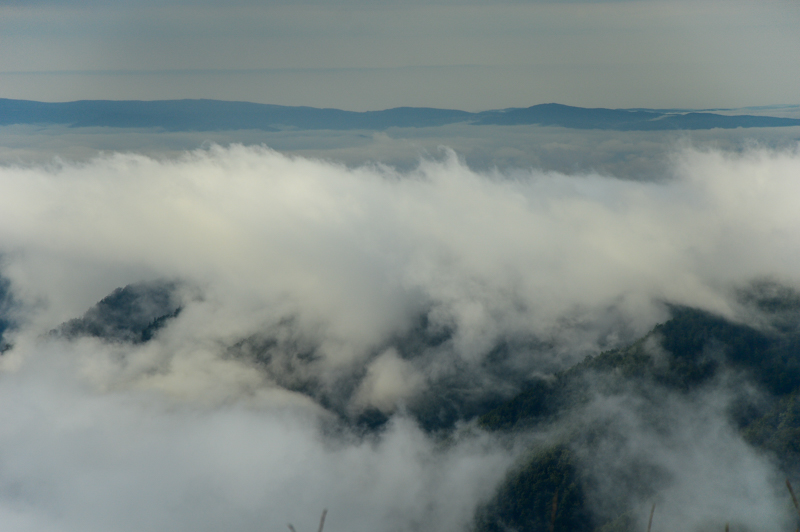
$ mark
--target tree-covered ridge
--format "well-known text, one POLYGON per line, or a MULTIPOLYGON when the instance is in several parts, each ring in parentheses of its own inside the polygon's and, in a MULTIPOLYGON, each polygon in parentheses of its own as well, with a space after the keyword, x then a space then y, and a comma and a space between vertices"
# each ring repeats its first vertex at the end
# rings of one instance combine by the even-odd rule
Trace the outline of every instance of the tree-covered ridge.
POLYGON ((566 446, 557 445, 534 454, 523 466, 512 471, 491 502, 478 510, 476 517, 476 528, 489 532, 504 532, 508 530, 549 530, 551 526, 557 530, 593 530, 594 519, 587 506, 575 464, 575 456, 566 446))
POLYGON ((87 311, 82 317, 69 320, 52 332, 70 338, 82 336, 92 336, 111 341, 124 341, 138 343, 146 342, 153 338, 157 331, 165 326, 170 319, 174 318, 181 312, 182 308, 178 295, 179 284, 173 281, 161 281, 132 284, 115 290, 87 311))
MULTIPOLYGON (((446 436, 457 432, 458 424, 475 419, 477 426, 503 439, 505 434, 521 435, 532 443, 523 458, 511 469, 493 496, 476 510, 473 523, 475 532, 622 532, 642 530, 643 513, 669 484, 670 476, 658 462, 636 450, 635 429, 669 440, 685 418, 691 418, 709 402, 723 406, 704 420, 722 421, 742 444, 772 458, 784 475, 794 476, 800 469, 800 297, 795 292, 764 284, 741 295, 744 307, 752 309, 747 322, 736 322, 700 309, 672 306, 672 317, 629 346, 602 352, 549 377, 531 380, 522 392, 506 401, 486 395, 470 399, 470 383, 459 376, 423 392, 406 406, 405 415, 412 417, 425 431, 446 436), (610 459, 620 462, 609 466, 597 464, 610 459)), ((316 342, 302 336, 289 318, 274 326, 227 346, 226 355, 257 367, 273 385, 304 394, 357 432, 380 433, 393 415, 374 408, 354 413, 347 409, 365 373, 324 387, 312 367, 319 356, 316 342)), ((52 333, 69 339, 89 335, 113 342, 145 343, 182 311, 178 282, 157 281, 118 288, 82 316, 66 322, 52 333)), ((450 342, 451 331, 434 328, 424 317, 403 334, 387 340, 375 353, 390 348, 407 359, 435 352, 450 342)), ((13 323, 2 321, 0 333, 13 323)), ((496 379, 505 375, 497 368, 496 379)), ((496 351, 502 359, 503 345, 496 351)))
MULTIPOLYGON (((796 312, 796 304, 772 301, 760 306, 771 318, 781 313, 778 326, 768 323, 759 328, 739 323, 697 309, 673 307, 672 318, 629 346, 589 357, 551 379, 537 382, 515 397, 479 418, 479 425, 490 431, 526 431, 531 429, 552 435, 510 473, 492 500, 476 513, 475 530, 486 532, 517 530, 536 532, 633 530, 643 522, 632 518, 628 501, 605 492, 599 508, 596 481, 589 472, 600 450, 615 446, 624 450, 626 434, 607 419, 592 419, 584 414, 598 398, 627 397, 658 421, 675 397, 690 401, 701 394, 724 393, 730 395, 727 413, 729 423, 744 440, 779 463, 784 474, 792 476, 800 467, 800 328, 787 325, 786 315, 796 312), (564 513, 551 522, 544 500, 553 498, 556 485, 565 488, 564 513)), ((637 493, 641 502, 656 496, 664 481, 657 468, 631 460, 614 480, 622 492, 637 493), (622 487, 626 482, 640 485, 622 487)))
POLYGON ((4 352, 12 347, 6 335, 6 333, 12 330, 15 324, 12 316, 13 310, 18 304, 15 300, 11 291, 10 282, 6 279, 0 276, 0 353, 4 352))

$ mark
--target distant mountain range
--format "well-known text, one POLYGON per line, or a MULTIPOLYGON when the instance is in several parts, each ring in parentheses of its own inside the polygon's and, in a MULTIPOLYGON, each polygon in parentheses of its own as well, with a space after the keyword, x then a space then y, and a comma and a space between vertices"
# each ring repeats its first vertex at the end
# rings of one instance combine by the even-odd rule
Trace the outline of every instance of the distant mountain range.
POLYGON ((93 100, 53 103, 22 100, 0 99, 0 125, 25 124, 60 124, 79 127, 159 128, 170 131, 210 131, 252 129, 271 131, 286 129, 313 130, 383 130, 395 127, 429 127, 460 123, 472 125, 537 125, 584 129, 638 131, 800 126, 800 119, 749 115, 729 115, 679 110, 581 108, 552 103, 523 108, 472 112, 445 109, 402 107, 379 111, 359 112, 308 107, 294 107, 242 102, 202 100, 123 101, 93 100))

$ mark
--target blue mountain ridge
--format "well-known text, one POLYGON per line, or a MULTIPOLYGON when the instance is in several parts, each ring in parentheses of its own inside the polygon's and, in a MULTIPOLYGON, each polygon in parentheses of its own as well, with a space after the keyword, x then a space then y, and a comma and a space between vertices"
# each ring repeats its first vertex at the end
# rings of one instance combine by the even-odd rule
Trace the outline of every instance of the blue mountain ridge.
POLYGON ((747 115, 724 115, 708 112, 683 112, 643 109, 582 108, 553 103, 535 105, 530 107, 478 112, 431 108, 402 107, 384 110, 358 112, 327 108, 299 107, 202 99, 142 101, 87 100, 55 103, 24 100, 0 99, 0 125, 27 124, 58 124, 77 127, 156 128, 172 131, 213 131, 251 129, 270 131, 285 129, 314 130, 383 130, 395 127, 424 128, 460 123, 472 125, 538 125, 582 129, 638 131, 800 126, 800 119, 747 115))

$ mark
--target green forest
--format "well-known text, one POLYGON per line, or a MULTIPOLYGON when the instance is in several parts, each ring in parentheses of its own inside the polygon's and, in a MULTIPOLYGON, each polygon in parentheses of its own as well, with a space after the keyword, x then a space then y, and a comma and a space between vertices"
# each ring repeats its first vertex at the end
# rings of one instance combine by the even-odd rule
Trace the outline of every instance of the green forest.
MULTIPOLYGON (((525 391, 479 418, 479 426, 496 433, 553 432, 550 440, 531 445, 530 452, 510 472, 492 499, 477 511, 474 528, 479 532, 531 531, 536 532, 643 531, 648 514, 632 515, 629 493, 636 493, 641 507, 650 509, 649 501, 656 503, 662 482, 658 469, 629 457, 628 468, 612 481, 622 486, 619 498, 606 490, 599 499, 597 481, 585 473, 611 441, 623 450, 627 436, 605 420, 587 421, 577 414, 599 398, 624 397, 657 419, 673 405, 727 390, 726 422, 757 452, 777 464, 783 476, 793 479, 800 463, 800 331, 797 319, 800 300, 795 293, 766 284, 758 291, 745 295, 763 319, 759 326, 738 323, 695 308, 671 307, 671 318, 631 345, 592 356, 552 378, 533 383, 525 391)), ((788 504, 792 504, 789 490, 783 489, 788 504)), ((727 523, 719 523, 719 531, 723 530, 727 523)))
MULTIPOLYGON (((441 387, 437 403, 430 394, 408 411, 420 428, 446 444, 461 428, 490 434, 494 442, 508 441, 520 456, 490 497, 478 506, 470 520, 473 532, 645 532, 654 519, 653 532, 669 529, 660 525, 659 500, 674 480, 658 455, 671 445, 685 453, 702 444, 704 433, 722 432, 727 445, 741 445, 777 472, 773 495, 784 498, 790 516, 793 496, 784 484, 800 481, 800 294, 766 281, 738 295, 744 318, 737 320, 682 306, 669 306, 670 318, 627 346, 593 355, 562 371, 527 381, 521 392, 507 400, 481 399, 468 403, 456 388, 441 387)), ((81 317, 67 321, 49 335, 70 338, 93 336, 109 342, 139 345, 148 342, 182 312, 175 281, 164 281, 118 288, 81 317)), ((279 336, 249 337, 229 347, 226 356, 242 360, 267 373, 277 364, 290 365, 279 385, 315 399, 332 414, 342 412, 335 395, 322 395, 313 379, 302 379, 302 370, 316 359, 315 347, 287 335, 294 358, 281 360, 279 336)), ((401 353, 417 353, 448 341, 448 330, 435 333, 423 319, 409 335, 393 342, 401 353)), ((339 413, 343 422, 365 438, 378 435, 390 425, 390 417, 376 410, 366 410, 353 419, 339 413)), ((6 309, 16 306, 6 284, 0 283, 0 299, 6 309)), ((8 319, 0 322, 0 345, 5 351, 11 347, 2 335, 16 325, 8 319)), ((708 524, 713 529, 750 530, 734 521, 708 524)), ((708 448, 698 453, 708 459, 708 448)))

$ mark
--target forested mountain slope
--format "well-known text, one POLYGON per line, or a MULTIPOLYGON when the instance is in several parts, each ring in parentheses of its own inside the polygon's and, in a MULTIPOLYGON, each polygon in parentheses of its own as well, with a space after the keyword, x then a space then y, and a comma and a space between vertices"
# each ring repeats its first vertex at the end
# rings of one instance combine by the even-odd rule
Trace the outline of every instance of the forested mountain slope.
POLYGON ((478 419, 481 427, 494 432, 542 432, 550 435, 532 445, 530 455, 513 469, 493 499, 477 512, 476 530, 491 532, 512 530, 543 531, 637 530, 644 526, 649 506, 659 500, 661 489, 668 489, 671 473, 658 457, 659 447, 633 449, 650 437, 674 442, 687 423, 696 423, 696 433, 732 428, 733 436, 752 448, 754 453, 777 465, 779 476, 795 477, 800 468, 800 333, 797 320, 797 298, 791 293, 773 294, 756 302, 771 320, 757 328, 694 309, 674 307, 672 319, 655 327, 648 335, 628 347, 602 353, 535 385, 478 419), (707 418, 703 412, 712 402, 719 419, 707 418), (557 496, 557 510, 552 515, 553 499, 557 496))
MULTIPOLYGON (((723 459, 744 470, 755 462, 774 469, 778 492, 783 477, 796 478, 800 468, 800 296, 773 283, 762 283, 740 297, 752 312, 747 321, 734 321, 695 308, 671 307, 672 317, 629 346, 592 356, 552 376, 529 380, 524 390, 505 402, 484 399, 471 402, 445 385, 422 398, 407 411, 425 429, 446 439, 460 430, 483 430, 498 438, 526 442, 527 450, 491 498, 477 509, 473 525, 476 532, 549 532, 632 531, 642 529, 651 505, 669 498, 682 467, 702 467, 703 462, 723 459)), ((68 340, 92 336, 106 342, 140 344, 153 340, 179 316, 182 306, 180 282, 159 281, 126 286, 113 292, 79 318, 70 320, 50 333, 68 340)), ((374 410, 351 416, 333 392, 319 391, 303 364, 315 358, 314 346, 300 338, 279 339, 283 333, 242 339, 229 347, 226 355, 253 364, 275 379, 272 383, 310 397, 360 434, 379 434, 390 417, 374 410), (274 364, 281 365, 284 377, 277 379, 274 364), (285 358, 284 351, 293 351, 293 358, 285 358)), ((422 322, 405 337, 394 342, 401 351, 424 351, 447 340, 447 333, 433 337, 422 322)), ((3 308, 14 306, 10 294, 1 284, 3 308)), ((2 318, 0 334, 15 327, 12 319, 2 318)))

